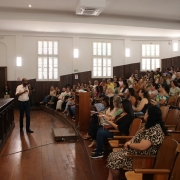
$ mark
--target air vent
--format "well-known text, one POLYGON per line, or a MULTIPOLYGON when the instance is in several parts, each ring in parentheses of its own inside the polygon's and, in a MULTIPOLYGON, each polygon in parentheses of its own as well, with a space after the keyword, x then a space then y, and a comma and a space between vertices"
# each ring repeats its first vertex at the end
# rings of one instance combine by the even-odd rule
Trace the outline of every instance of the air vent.
POLYGON ((97 16, 102 12, 105 7, 106 3, 106 0, 79 0, 76 10, 76 14, 78 15, 93 16, 97 16))
POLYGON ((99 11, 98 9, 94 8, 81 8, 79 14, 82 15, 96 16, 98 15, 99 11))

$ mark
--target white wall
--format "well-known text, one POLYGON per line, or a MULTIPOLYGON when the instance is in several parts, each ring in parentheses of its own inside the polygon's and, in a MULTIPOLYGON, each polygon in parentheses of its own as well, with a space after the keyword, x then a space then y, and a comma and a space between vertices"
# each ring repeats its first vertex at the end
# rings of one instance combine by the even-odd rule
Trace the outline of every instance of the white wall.
POLYGON ((5 44, 4 43, 0 43, 0 66, 7 66, 7 56, 6 58, 7 54, 7 48, 5 44))
POLYGON ((122 37, 117 38, 111 37, 101 37, 97 35, 93 36, 71 35, 57 35, 47 34, 42 36, 34 34, 27 35, 17 34, 16 33, 9 35, 3 35, 4 38, 0 39, 0 66, 7 66, 8 72, 8 80, 15 80, 20 79, 24 77, 31 79, 37 78, 37 40, 59 40, 59 76, 74 73, 75 68, 79 72, 87 71, 91 71, 92 67, 92 43, 94 40, 103 41, 107 41, 112 42, 112 54, 113 66, 118 66, 126 64, 136 63, 141 61, 141 43, 152 43, 156 42, 161 44, 161 58, 167 58, 176 56, 180 56, 180 50, 177 52, 173 52, 172 47, 172 42, 179 42, 179 50, 180 48, 180 41, 176 40, 168 40, 164 39, 158 40, 151 39, 146 40, 146 38, 142 39, 127 37, 122 38, 122 37), (73 51, 74 47, 79 49, 79 58, 74 60, 73 55, 73 51), (22 66, 17 68, 16 64, 16 57, 22 57, 22 66), (130 48, 131 56, 127 58, 125 55, 125 48, 130 48))

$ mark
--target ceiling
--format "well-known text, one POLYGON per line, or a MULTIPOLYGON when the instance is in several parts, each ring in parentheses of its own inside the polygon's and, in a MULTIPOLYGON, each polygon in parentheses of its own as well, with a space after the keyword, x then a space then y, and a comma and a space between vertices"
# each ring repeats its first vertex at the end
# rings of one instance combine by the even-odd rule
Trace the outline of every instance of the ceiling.
POLYGON ((63 33, 95 34, 109 35, 130 36, 165 37, 169 37, 180 38, 180 0, 107 0, 105 10, 97 17, 77 16, 75 13, 78 0, 12 0, 0 0, 0 31, 40 32, 63 33), (31 4, 32 8, 29 8, 29 4, 31 4))

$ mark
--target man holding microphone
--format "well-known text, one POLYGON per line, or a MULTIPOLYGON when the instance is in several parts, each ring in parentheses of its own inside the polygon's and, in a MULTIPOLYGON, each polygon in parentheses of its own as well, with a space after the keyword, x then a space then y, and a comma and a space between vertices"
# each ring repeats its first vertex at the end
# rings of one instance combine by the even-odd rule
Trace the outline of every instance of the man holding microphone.
POLYGON ((14 95, 18 96, 18 101, 20 113, 20 132, 23 132, 23 123, 24 111, 26 114, 26 132, 29 133, 33 133, 33 132, 30 128, 30 109, 29 94, 29 90, 27 84, 28 86, 28 80, 25 78, 22 79, 22 84, 18 86, 17 86, 16 90, 16 94, 14 95))

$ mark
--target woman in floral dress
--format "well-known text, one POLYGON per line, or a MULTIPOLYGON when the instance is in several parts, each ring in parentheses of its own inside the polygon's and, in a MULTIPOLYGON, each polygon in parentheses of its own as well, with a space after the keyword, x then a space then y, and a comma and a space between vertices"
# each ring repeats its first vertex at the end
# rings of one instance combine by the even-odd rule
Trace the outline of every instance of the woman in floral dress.
POLYGON ((109 168, 109 173, 108 180, 119 180, 120 176, 120 169, 124 168, 125 166, 128 170, 132 170, 132 159, 126 157, 127 154, 146 155, 155 155, 163 141, 164 137, 164 135, 166 132, 161 116, 161 110, 156 106, 150 106, 147 111, 145 115, 144 119, 146 123, 140 127, 135 136, 129 141, 125 143, 124 148, 120 149, 119 151, 113 152, 108 156, 108 160, 107 168, 109 168))

